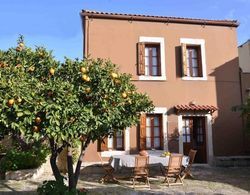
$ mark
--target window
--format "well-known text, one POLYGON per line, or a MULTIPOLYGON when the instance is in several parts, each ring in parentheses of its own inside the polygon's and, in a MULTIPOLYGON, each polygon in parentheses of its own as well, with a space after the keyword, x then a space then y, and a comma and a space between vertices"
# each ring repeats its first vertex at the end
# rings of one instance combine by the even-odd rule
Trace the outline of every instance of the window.
POLYGON ((160 45, 158 44, 146 44, 145 47, 145 75, 148 76, 161 76, 160 65, 160 45))
POLYGON ((202 39, 191 39, 181 38, 182 61, 182 71, 183 75, 182 79, 185 80, 206 80, 206 69, 205 50, 205 41, 202 39))
POLYGON ((140 131, 140 149, 163 149, 163 139, 162 120, 162 115, 160 114, 148 114, 144 116, 141 116, 140 131))
POLYGON ((191 141, 191 132, 193 127, 192 120, 191 120, 188 118, 183 118, 183 125, 182 129, 183 133, 183 142, 186 143, 190 143, 191 141))
POLYGON ((116 132, 114 136, 109 138, 105 138, 101 141, 102 140, 99 140, 98 145, 98 150, 100 151, 117 150, 124 150, 124 131, 118 131, 120 132, 116 132))
POLYGON ((187 46, 186 54, 187 56, 187 67, 186 73, 187 71, 187 76, 192 77, 202 77, 202 70, 200 50, 200 46, 187 46))
POLYGON ((118 131, 120 132, 116 132, 116 134, 114 136, 112 142, 113 140, 113 149, 116 150, 124 150, 124 132, 118 131))
POLYGON ((164 38, 158 37, 140 37, 138 45, 138 50, 137 55, 138 53, 138 70, 139 80, 166 80, 165 71, 165 53, 164 38))

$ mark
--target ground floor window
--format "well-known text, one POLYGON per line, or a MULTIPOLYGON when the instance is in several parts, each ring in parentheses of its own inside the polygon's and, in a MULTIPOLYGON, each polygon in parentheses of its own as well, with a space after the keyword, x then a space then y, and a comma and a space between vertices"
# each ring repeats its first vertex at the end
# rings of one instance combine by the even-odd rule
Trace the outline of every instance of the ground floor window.
POLYGON ((124 147, 125 143, 124 145, 125 136, 124 131, 117 131, 114 135, 113 137, 104 138, 103 140, 99 140, 98 143, 98 150, 100 151, 117 150, 124 150, 125 146, 124 147))
POLYGON ((162 114, 146 114, 148 115, 141 116, 140 131, 139 130, 140 144, 140 149, 163 149, 163 139, 162 120, 162 114))

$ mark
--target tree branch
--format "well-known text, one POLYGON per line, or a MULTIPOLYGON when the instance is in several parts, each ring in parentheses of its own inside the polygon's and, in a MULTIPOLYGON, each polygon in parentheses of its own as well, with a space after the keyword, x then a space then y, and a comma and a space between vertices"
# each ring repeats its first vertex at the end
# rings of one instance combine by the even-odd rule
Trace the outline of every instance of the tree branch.
POLYGON ((64 141, 63 144, 61 147, 57 148, 56 152, 57 150, 57 154, 60 154, 62 151, 67 145, 66 141, 65 143, 64 141))

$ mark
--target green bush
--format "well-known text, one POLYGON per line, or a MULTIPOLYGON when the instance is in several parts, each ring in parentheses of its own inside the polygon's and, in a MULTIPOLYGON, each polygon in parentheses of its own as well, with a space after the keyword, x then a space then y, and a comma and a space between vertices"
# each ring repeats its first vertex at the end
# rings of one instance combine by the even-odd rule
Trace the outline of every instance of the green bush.
POLYGON ((49 152, 47 146, 40 144, 35 144, 28 150, 23 150, 16 146, 7 151, 6 154, 0 162, 0 171, 13 171, 23 169, 27 169, 36 168, 46 161, 46 158, 49 152))
POLYGON ((6 153, 7 149, 3 144, 0 144, 0 153, 6 153))
POLYGON ((84 190, 80 190, 74 189, 70 191, 68 191, 68 187, 64 184, 63 179, 60 181, 51 180, 47 181, 48 180, 44 181, 42 185, 38 187, 37 191, 39 195, 86 195, 86 191, 84 190))

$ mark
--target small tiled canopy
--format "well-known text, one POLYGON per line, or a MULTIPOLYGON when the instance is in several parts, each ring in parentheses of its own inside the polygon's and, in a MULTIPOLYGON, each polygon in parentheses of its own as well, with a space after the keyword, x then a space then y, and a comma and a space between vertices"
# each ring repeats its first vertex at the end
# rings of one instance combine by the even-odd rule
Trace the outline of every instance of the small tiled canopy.
POLYGON ((213 113, 215 111, 219 109, 214 106, 210 105, 196 105, 190 104, 192 105, 175 105, 174 108, 175 108, 177 112, 190 111, 201 111, 213 113))

